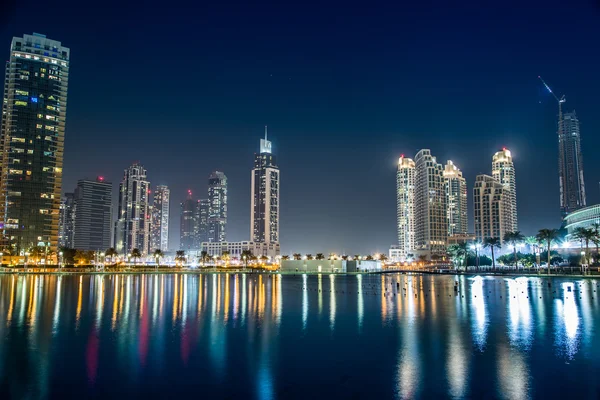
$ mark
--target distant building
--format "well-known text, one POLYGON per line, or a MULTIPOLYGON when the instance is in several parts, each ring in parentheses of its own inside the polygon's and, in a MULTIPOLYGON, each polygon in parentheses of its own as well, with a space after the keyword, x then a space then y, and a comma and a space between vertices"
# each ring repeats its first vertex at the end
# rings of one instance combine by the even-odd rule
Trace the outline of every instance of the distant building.
POLYGON ((559 116, 558 132, 559 142, 559 173, 561 213, 563 217, 574 211, 586 207, 586 197, 583 168, 583 161, 581 147, 581 139, 579 121, 576 115, 575 111, 569 113, 565 113, 559 116))
POLYGON ((423 149, 418 152, 415 158, 416 173, 415 178, 415 250, 418 255, 424 255, 430 258, 440 258, 446 256, 448 229, 446 195, 444 183, 443 166, 436 161, 429 149, 423 149))
POLYGON ((61 200, 59 218, 59 246, 62 247, 73 248, 74 212, 74 193, 65 193, 61 200))
POLYGON ((192 199, 192 193, 189 189, 188 191, 186 199, 181 202, 180 207, 180 250, 197 250, 197 224, 195 216, 197 207, 197 202, 192 199))
POLYGON ((214 256, 220 257, 224 252, 228 252, 229 256, 232 258, 241 260, 242 254, 245 251, 250 251, 252 255, 259 257, 263 256, 270 257, 273 261, 280 253, 280 247, 278 243, 267 243, 247 241, 242 241, 240 242, 203 242, 201 245, 201 250, 207 252, 209 256, 213 257, 214 256))
POLYGON ((403 259, 415 249, 415 182, 416 172, 415 163, 411 158, 406 158, 402 155, 399 159, 396 177, 397 224, 398 246, 393 246, 394 252, 394 258, 403 259))
POLYGON ((251 181, 251 237, 254 242, 279 243, 279 192, 280 174, 275 157, 272 153, 271 142, 267 140, 267 129, 265 126, 265 138, 260 140, 260 153, 255 155, 251 181))
POLYGON ((168 187, 164 185, 158 185, 155 190, 153 196, 152 218, 151 233, 151 250, 153 251, 159 249, 164 252, 168 250, 170 206, 170 191, 168 187))
POLYGON ((99 177, 95 180, 89 180, 83 179, 78 181, 74 194, 74 222, 73 247, 79 250, 100 251, 104 251, 111 246, 112 204, 112 184, 108 182, 102 177, 99 177))
POLYGON ((350 260, 332 259, 316 260, 281 260, 280 267, 281 272, 294 273, 344 273, 367 272, 378 272, 382 270, 382 265, 381 261, 373 260, 350 260))
POLYGON ((466 181, 461 172, 452 161, 448 160, 443 173, 446 194, 448 229, 448 236, 459 235, 466 234, 468 229, 467 194, 467 188, 466 181))
POLYGON ((482 242, 487 238, 499 238, 502 243, 504 234, 511 231, 511 220, 507 220, 506 216, 511 214, 506 212, 507 207, 510 211, 510 207, 511 196, 506 194, 511 191, 489 175, 477 175, 473 191, 475 237, 478 242, 482 242))
POLYGON ((227 178, 223 172, 215 171, 209 175, 208 190, 209 209, 208 222, 208 242, 222 242, 226 241, 227 211, 227 178))
POLYGON ((61 198, 63 157, 69 74, 70 50, 57 41, 49 39, 43 35, 36 33, 13 38, 5 72, 0 145, 0 224, 3 228, 3 232, 13 246, 13 251, 22 254, 35 246, 48 246, 57 249, 59 237, 59 219, 61 198))
POLYGON ((208 231, 209 231, 208 225, 208 221, 210 209, 210 201, 207 199, 201 199, 196 202, 195 214, 195 219, 197 226, 196 230, 197 234, 196 242, 198 243, 198 248, 200 248, 202 243, 209 241, 208 231))
POLYGON ((150 227, 151 217, 150 212, 151 208, 149 199, 150 191, 150 184, 147 179, 145 167, 137 163, 135 163, 125 170, 123 179, 120 185, 119 194, 118 217, 115 232, 115 245, 116 251, 120 254, 130 254, 132 250, 137 248, 144 256, 150 252, 150 227))
POLYGON ((495 180, 503 185, 503 195, 506 201, 503 219, 506 232, 513 232, 518 230, 517 215, 516 185, 515 180, 515 170, 512 158, 511 153, 508 149, 504 148, 502 150, 495 153, 492 162, 492 176, 495 180))
POLYGON ((564 225, 567 230, 566 241, 578 241, 574 236, 578 228, 595 229, 595 224, 600 224, 600 205, 592 205, 572 212, 565 216, 564 221, 564 225))

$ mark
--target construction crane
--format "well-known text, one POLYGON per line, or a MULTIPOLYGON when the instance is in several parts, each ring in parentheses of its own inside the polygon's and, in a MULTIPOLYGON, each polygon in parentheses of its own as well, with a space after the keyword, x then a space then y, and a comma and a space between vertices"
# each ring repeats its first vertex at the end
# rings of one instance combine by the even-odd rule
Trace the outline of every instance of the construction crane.
POLYGON ((543 77, 539 76, 538 77, 545 87, 554 97, 558 103, 559 111, 559 121, 562 121, 562 104, 566 102, 566 98, 563 94, 559 99, 557 96, 548 85, 542 78, 543 77))

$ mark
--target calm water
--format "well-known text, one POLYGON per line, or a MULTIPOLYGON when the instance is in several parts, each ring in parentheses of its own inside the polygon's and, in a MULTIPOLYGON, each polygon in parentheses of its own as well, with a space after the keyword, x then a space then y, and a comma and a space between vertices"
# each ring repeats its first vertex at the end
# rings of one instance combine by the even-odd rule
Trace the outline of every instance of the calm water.
POLYGON ((41 398, 176 398, 180 396, 199 398, 261 399, 282 398, 380 398, 451 397, 524 398, 543 397, 600 398, 600 303, 596 280, 476 278, 446 276, 396 275, 346 276, 214 275, 192 275, 0 276, 0 397, 4 399, 41 398), (453 290, 458 280, 459 294, 453 290))

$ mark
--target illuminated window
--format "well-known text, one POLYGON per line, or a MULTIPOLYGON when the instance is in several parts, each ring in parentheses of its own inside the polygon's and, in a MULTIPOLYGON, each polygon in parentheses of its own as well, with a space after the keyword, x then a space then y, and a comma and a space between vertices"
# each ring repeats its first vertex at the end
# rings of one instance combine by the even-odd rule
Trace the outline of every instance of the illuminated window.
POLYGON ((27 106, 28 103, 24 101, 18 100, 16 102, 15 100, 15 105, 20 106, 27 106))
POLYGON ((34 152, 34 150, 32 149, 28 149, 27 152, 27 154, 33 154, 34 152))
POLYGON ((26 175, 29 176, 31 176, 32 175, 32 171, 26 171, 26 175))
POLYGON ((49 210, 47 209, 40 209, 39 212, 40 214, 44 214, 45 215, 50 214, 49 210))
POLYGON ((48 105, 45 107, 49 110, 56 111, 56 107, 49 105, 48 105))
POLYGON ((43 125, 42 127, 42 124, 36 124, 36 129, 42 129, 43 125))
POLYGON ((17 95, 29 96, 29 92, 27 91, 21 90, 17 90, 15 91, 17 95))
POLYGON ((56 117, 55 117, 51 115, 46 115, 46 119, 48 120, 52 120, 52 121, 56 120, 56 117))
POLYGON ((53 126, 50 126, 46 125, 45 128, 46 130, 53 131, 53 132, 57 129, 53 126))
POLYGON ((18 153, 24 153, 24 149, 18 148, 13 148, 13 152, 18 153))
POLYGON ((13 137, 12 138, 12 142, 16 142, 25 143, 25 138, 13 137))
POLYGON ((13 191, 9 191, 8 194, 10 196, 17 196, 17 197, 21 196, 21 192, 13 191))
POLYGON ((11 169, 9 169, 9 172, 10 174, 21 175, 23 174, 23 170, 11 169))

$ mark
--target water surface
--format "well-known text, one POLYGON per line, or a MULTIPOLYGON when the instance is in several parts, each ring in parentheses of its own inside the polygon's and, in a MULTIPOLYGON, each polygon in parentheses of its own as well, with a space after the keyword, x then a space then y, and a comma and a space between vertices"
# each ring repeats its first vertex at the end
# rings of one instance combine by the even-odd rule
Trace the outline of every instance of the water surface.
POLYGON ((596 280, 571 280, 556 278, 492 278, 419 275, 238 275, 234 274, 176 275, 0 275, 0 393, 2 398, 175 398, 179 397, 247 399, 334 398, 527 398, 540 397, 599 398, 600 348, 600 307, 596 280))

